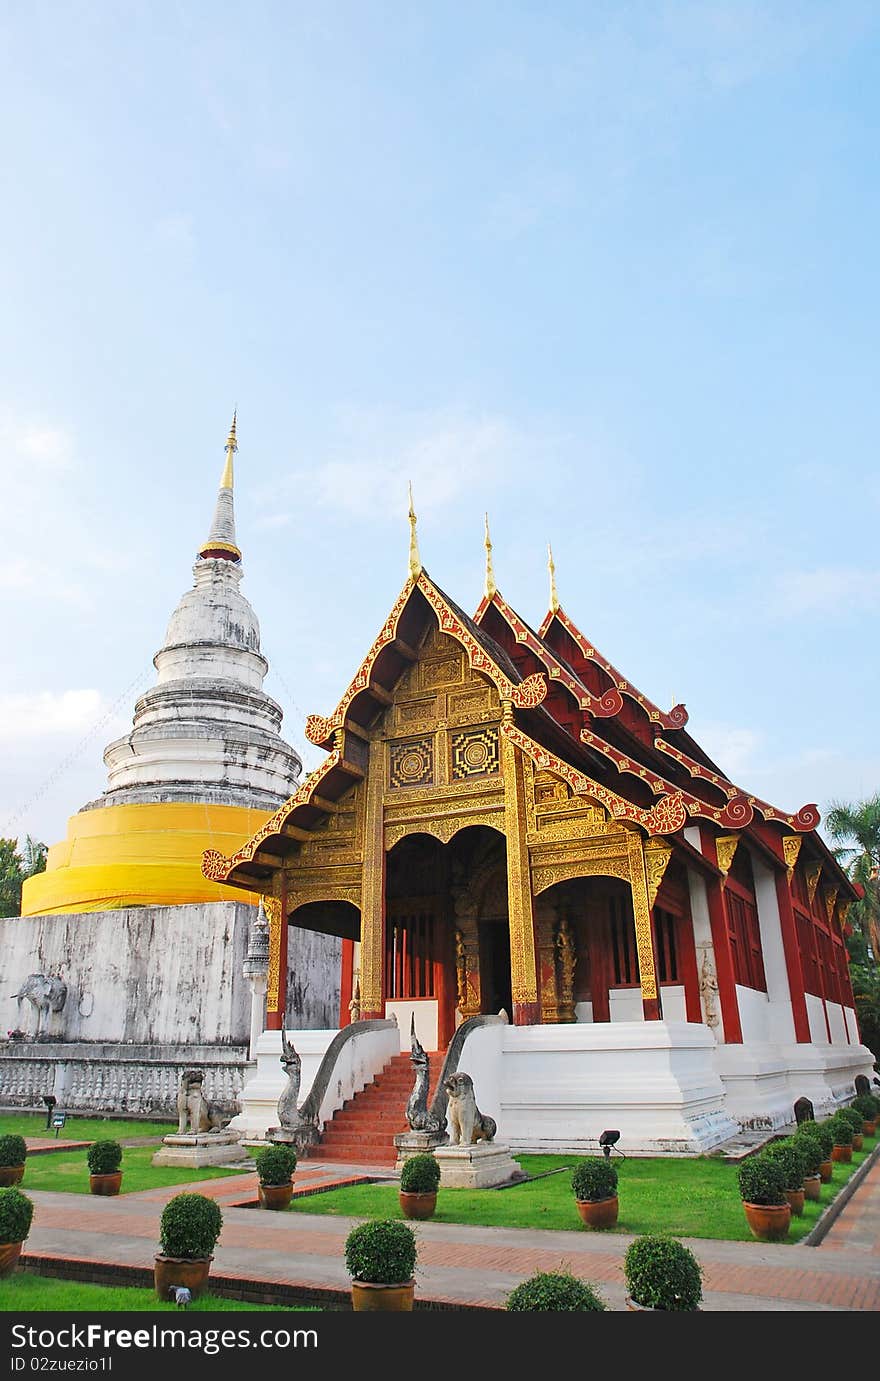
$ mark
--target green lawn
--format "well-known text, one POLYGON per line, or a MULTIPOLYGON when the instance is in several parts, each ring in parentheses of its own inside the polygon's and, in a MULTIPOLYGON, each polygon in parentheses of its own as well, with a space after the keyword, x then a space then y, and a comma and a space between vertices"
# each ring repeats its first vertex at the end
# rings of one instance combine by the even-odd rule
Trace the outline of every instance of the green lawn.
MULTIPOLYGON (((754 1241, 746 1223, 736 1179, 736 1166, 714 1159, 632 1158, 625 1160, 613 1158, 619 1174, 620 1217, 615 1232, 638 1234, 666 1231, 680 1236, 754 1241)), ((433 1221, 512 1227, 583 1231, 571 1191, 569 1169, 546 1178, 500 1190, 470 1190, 440 1189, 433 1221)), ((292 1201, 289 1212, 322 1213, 364 1217, 400 1217, 397 1185, 377 1184, 345 1188, 292 1201)), ((802 1218, 793 1217, 788 1241, 797 1241, 811 1230, 819 1215, 877 1142, 865 1137, 865 1151, 853 1154, 852 1165, 835 1164, 832 1183, 822 1186, 821 1201, 807 1203, 802 1218)), ((559 1167, 574 1167, 577 1157, 517 1155, 523 1170, 533 1175, 559 1167)))
MULTIPOLYGON (((183 1316, 175 1304, 160 1301, 152 1289, 132 1287, 109 1287, 50 1278, 19 1271, 2 1282, 0 1293, 0 1311, 87 1311, 91 1312, 146 1311, 171 1312, 183 1316)), ((288 1307, 247 1303, 237 1300, 206 1295, 191 1304, 185 1312, 292 1312, 288 1307)), ((294 1312, 316 1312, 310 1308, 292 1307, 294 1312)))
MULTIPOLYGON (((60 1129, 57 1140, 60 1146, 66 1141, 105 1139, 119 1140, 136 1137, 155 1136, 160 1137, 175 1131, 177 1126, 167 1122, 159 1122, 77 1117, 69 1116, 64 1128, 60 1129)), ((17 1134, 27 1137, 45 1137, 54 1138, 54 1129, 45 1127, 45 1116, 41 1114, 0 1114, 0 1135, 17 1134)))
MULTIPOLYGON (((195 1169, 168 1167, 153 1167, 150 1161, 158 1148, 151 1146, 125 1148, 123 1152, 121 1194, 147 1189, 182 1185, 242 1172, 223 1167, 206 1167, 195 1169)), ((89 1193, 89 1177, 85 1148, 63 1152, 28 1156, 23 1180, 20 1186, 22 1190, 47 1190, 89 1193)))

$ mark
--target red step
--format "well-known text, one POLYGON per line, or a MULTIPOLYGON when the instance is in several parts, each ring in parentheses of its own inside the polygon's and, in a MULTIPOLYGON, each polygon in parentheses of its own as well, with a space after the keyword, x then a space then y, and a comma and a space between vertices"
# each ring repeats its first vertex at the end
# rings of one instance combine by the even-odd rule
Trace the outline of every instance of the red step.
MULTIPOLYGON (((316 1156, 327 1161, 392 1165, 397 1157, 392 1137, 407 1130, 405 1108, 413 1087, 415 1077, 409 1053, 402 1053, 391 1059, 373 1081, 344 1105, 325 1126, 320 1145, 313 1150, 316 1156)), ((442 1064, 442 1055, 436 1051, 431 1056, 431 1084, 428 1103, 434 1098, 442 1064)))

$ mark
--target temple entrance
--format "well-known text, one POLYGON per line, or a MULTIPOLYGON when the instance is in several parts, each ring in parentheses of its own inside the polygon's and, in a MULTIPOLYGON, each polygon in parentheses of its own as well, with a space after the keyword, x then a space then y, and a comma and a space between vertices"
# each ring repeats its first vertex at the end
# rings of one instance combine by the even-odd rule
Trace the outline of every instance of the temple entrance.
POLYGON ((446 846, 427 834, 412 834, 397 843, 387 855, 386 875, 385 948, 383 982, 386 1008, 409 1022, 408 1008, 419 1003, 425 1030, 436 1030, 437 1049, 446 1047, 460 1019, 482 1012, 512 1011, 505 844, 502 834, 485 827, 469 827, 459 832, 446 846))
POLYGON ((631 892, 628 885, 611 877, 575 878, 555 885, 539 895, 536 908, 539 934, 543 932, 555 951, 557 1000, 561 1019, 583 1022, 607 1022, 613 1020, 643 1020, 643 1013, 631 892), (564 934, 570 942, 569 974, 564 973, 561 958, 565 945, 559 941, 564 934))

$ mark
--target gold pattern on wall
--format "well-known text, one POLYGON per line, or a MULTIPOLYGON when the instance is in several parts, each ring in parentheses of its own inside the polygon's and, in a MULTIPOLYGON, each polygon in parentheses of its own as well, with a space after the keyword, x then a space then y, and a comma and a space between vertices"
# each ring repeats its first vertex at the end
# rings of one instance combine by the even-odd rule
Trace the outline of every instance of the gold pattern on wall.
POLYGON ((572 1022, 575 1018, 573 995, 574 987, 574 973, 577 960, 575 941, 570 922, 564 916, 559 924, 556 940, 561 971, 559 1011, 561 1021, 572 1022))
POLYGON ((740 835, 718 835, 715 840, 718 865, 726 880, 740 839, 740 835))
POLYGON ((792 880, 802 844, 802 835, 787 835, 782 838, 783 854, 787 871, 789 884, 792 880))
POLYGON ((829 925, 830 926, 833 920, 836 903, 839 890, 839 886, 829 886, 823 889, 823 898, 829 925))
POLYGON ((841 932, 845 934, 845 930, 848 914, 852 903, 851 899, 846 901, 838 903, 837 912, 837 917, 841 932))
POLYGON ((673 853, 672 848, 658 840, 651 840, 645 846, 645 866, 649 907, 653 909, 661 883, 673 853))
POLYGON ((277 1012, 279 1008, 282 905, 280 897, 265 895, 262 900, 269 927, 269 953, 267 983, 267 1012, 277 1012))
POLYGON ((434 745, 432 736, 425 736, 418 739, 389 744, 389 781, 392 789, 428 786, 434 782, 434 745))
POLYGON ((615 877, 631 883, 629 857, 613 857, 563 861, 532 866, 533 893, 536 897, 557 883, 582 878, 598 876, 615 877))
POLYGON ((481 810, 473 810, 424 818, 411 818, 405 821, 389 823, 385 826, 385 847, 387 852, 404 838, 415 833, 429 834, 445 845, 461 830, 473 826, 485 826, 495 828, 503 833, 504 827, 503 808, 489 803, 481 810))
POLYGON ((651 913, 648 899, 642 838, 633 831, 629 833, 627 842, 630 865, 632 898, 641 990, 643 999, 656 999, 657 992, 651 924, 651 913))
POLYGON ((501 743, 502 769, 505 786, 505 832, 507 843, 508 912, 510 941, 512 998, 515 1005, 536 1005, 538 1000, 532 893, 529 873, 524 786, 521 760, 512 742, 506 736, 501 743))
POLYGON ((288 900, 290 915, 293 916, 295 910, 304 905, 319 902, 346 901, 360 909, 362 894, 362 884, 337 884, 329 883, 308 887, 297 886, 289 895, 288 900))
POLYGON ((808 863, 805 869, 805 875, 809 900, 812 905, 822 870, 822 866, 821 862, 808 863))
POLYGON ((361 906, 361 1012, 384 1015, 383 982, 385 893, 385 853, 383 833, 383 758, 386 745, 378 741, 371 744, 365 811, 361 906))
POLYGON ((454 780, 461 780, 474 776, 497 774, 499 770, 498 730, 492 726, 483 728, 474 728, 451 734, 452 754, 452 775, 454 780))

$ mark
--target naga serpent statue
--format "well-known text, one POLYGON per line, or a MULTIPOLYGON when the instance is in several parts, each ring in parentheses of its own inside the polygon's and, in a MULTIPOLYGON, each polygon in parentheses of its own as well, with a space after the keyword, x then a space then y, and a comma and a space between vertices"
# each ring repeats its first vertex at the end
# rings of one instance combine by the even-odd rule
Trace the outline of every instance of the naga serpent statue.
POLYGON ((427 1104, 430 1082, 429 1057, 420 1043, 416 1034, 413 1014, 411 1020, 411 1061, 415 1070, 415 1083, 406 1106, 406 1116, 409 1127, 413 1130, 434 1133, 442 1131, 445 1125, 445 1118, 442 1123, 429 1112, 427 1104))

